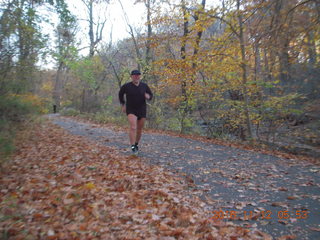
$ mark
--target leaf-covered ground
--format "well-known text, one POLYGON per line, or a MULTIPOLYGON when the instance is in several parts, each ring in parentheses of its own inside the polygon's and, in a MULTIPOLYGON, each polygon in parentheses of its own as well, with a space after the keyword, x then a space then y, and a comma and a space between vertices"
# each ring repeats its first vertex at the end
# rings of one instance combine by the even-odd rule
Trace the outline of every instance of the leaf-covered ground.
MULTIPOLYGON (((140 148, 140 156, 142 160, 154 165, 161 166, 171 171, 175 171, 177 175, 185 176, 193 195, 202 199, 205 204, 201 209, 213 217, 217 216, 216 212, 221 210, 226 216, 218 216, 225 221, 230 221, 246 228, 252 229, 257 228, 269 234, 275 239, 297 239, 301 240, 320 239, 320 169, 318 165, 306 158, 277 152, 272 152, 260 149, 251 149, 247 146, 241 146, 226 142, 219 142, 193 136, 177 136, 173 134, 146 130, 143 135, 140 148), (234 213, 231 220, 230 214, 233 210, 234 213)), ((127 130, 108 125, 97 124, 52 115, 50 117, 54 123, 76 135, 81 135, 107 146, 117 149, 124 155, 128 154, 128 137, 127 130)))
POLYGON ((192 197, 188 189, 188 183, 181 178, 161 167, 147 164, 143 159, 122 155, 115 150, 98 144, 83 137, 71 135, 49 123, 45 123, 33 130, 29 140, 19 144, 17 154, 2 166, 0 180, 0 235, 2 239, 169 239, 272 239, 268 235, 256 230, 249 230, 221 220, 210 220, 210 215, 203 209, 204 203, 196 197, 192 197))

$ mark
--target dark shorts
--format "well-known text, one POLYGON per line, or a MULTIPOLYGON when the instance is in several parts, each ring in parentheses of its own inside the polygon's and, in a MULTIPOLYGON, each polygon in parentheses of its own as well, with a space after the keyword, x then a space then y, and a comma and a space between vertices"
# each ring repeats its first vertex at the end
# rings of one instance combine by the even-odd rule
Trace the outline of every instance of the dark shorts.
POLYGON ((136 118, 139 120, 143 118, 146 118, 146 108, 134 109, 130 109, 129 107, 126 111, 126 113, 127 115, 132 114, 138 117, 136 118))

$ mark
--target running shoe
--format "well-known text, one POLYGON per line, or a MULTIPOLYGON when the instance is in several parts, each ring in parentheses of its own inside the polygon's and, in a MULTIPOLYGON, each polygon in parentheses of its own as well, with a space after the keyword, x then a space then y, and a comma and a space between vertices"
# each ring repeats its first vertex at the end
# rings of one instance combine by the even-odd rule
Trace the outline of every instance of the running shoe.
POLYGON ((134 144, 133 146, 132 144, 131 149, 132 154, 137 155, 138 153, 138 149, 134 144))

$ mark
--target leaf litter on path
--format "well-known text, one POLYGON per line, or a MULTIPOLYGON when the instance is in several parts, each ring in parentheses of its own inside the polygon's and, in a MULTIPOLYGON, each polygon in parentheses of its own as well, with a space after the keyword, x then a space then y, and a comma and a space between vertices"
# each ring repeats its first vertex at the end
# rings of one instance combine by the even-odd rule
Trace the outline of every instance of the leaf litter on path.
POLYGON ((212 221, 203 207, 204 205, 199 198, 188 193, 188 182, 161 167, 148 165, 142 158, 123 156, 113 149, 98 144, 82 137, 70 135, 50 123, 45 123, 32 131, 33 137, 27 142, 22 143, 18 146, 19 150, 12 160, 3 165, 0 178, 0 230, 1 237, 9 239, 272 239, 269 235, 257 230, 252 231, 224 221, 212 221))

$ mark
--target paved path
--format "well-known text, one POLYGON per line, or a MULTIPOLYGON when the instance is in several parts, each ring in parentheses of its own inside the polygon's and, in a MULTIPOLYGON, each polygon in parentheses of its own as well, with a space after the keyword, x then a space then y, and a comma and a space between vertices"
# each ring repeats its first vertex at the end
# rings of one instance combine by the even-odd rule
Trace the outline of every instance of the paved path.
MULTIPOLYGON (((255 152, 217 145, 189 139, 158 134, 145 133, 142 138, 140 155, 151 163, 160 165, 184 175, 189 179, 192 190, 202 198, 207 204, 208 213, 213 211, 212 216, 216 217, 220 209, 225 215, 225 221, 235 218, 233 222, 239 225, 250 227, 256 227, 276 238, 285 235, 295 235, 297 239, 320 239, 320 168, 310 163, 280 158, 255 152), (246 217, 251 214, 254 218, 249 221, 246 217)), ((50 115, 51 121, 76 135, 81 135, 118 149, 125 154, 128 154, 128 138, 127 133, 109 128, 86 123, 82 123, 55 115, 50 115)))

